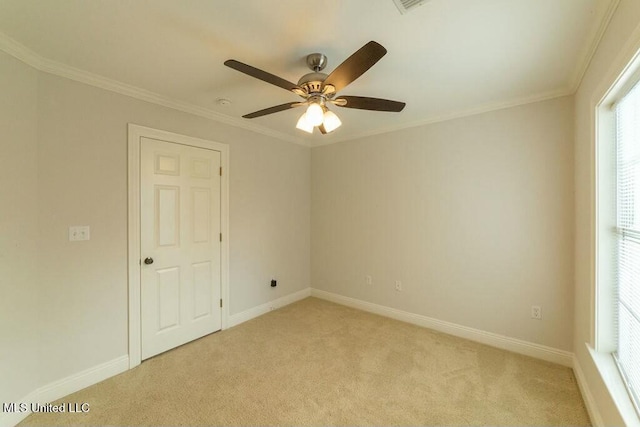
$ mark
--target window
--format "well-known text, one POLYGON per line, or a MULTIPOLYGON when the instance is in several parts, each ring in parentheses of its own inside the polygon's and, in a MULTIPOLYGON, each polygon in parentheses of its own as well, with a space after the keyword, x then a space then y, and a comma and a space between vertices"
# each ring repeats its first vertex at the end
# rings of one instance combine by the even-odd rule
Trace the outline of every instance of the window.
POLYGON ((616 187, 615 196, 616 200, 615 255, 615 266, 613 270, 615 276, 617 324, 617 343, 614 356, 637 410, 640 406, 640 84, 635 84, 629 92, 615 104, 616 142, 616 187))

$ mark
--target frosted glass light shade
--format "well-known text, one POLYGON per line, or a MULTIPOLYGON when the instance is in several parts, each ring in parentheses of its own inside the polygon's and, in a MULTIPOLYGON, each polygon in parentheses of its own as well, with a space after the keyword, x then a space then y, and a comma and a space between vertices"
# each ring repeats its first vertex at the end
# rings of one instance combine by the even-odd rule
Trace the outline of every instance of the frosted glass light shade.
POLYGON ((305 112, 299 119, 297 123, 296 128, 304 131, 308 133, 312 133, 313 131, 314 126, 308 122, 307 118, 307 114, 305 112))
POLYGON ((327 133, 331 132, 341 126, 341 121, 337 115, 328 109, 324 114, 323 122, 324 128, 327 133))
POLYGON ((313 126, 318 126, 322 124, 324 115, 322 107, 318 104, 314 102, 310 104, 306 112, 306 121, 313 126))

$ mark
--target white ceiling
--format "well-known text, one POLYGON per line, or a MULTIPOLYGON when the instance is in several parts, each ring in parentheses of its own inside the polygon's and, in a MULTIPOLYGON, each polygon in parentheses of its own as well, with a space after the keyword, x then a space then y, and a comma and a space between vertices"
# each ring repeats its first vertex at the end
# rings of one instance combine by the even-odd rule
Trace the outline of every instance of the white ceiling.
POLYGON ((209 116, 289 140, 318 145, 517 104, 573 93, 618 0, 432 0, 402 16, 390 0, 0 0, 0 48, 39 64, 41 69, 110 87, 209 116), (327 73, 371 39, 387 48, 387 56, 339 94, 387 98, 408 103, 401 114, 334 108, 344 125, 330 135, 308 135, 294 128, 304 109, 298 108, 255 119, 242 119, 241 115, 279 104, 300 100, 293 94, 225 67, 223 61, 233 58, 295 82, 306 72, 305 55, 316 51, 328 55, 327 73), (230 107, 217 105, 218 97, 232 100, 230 107))

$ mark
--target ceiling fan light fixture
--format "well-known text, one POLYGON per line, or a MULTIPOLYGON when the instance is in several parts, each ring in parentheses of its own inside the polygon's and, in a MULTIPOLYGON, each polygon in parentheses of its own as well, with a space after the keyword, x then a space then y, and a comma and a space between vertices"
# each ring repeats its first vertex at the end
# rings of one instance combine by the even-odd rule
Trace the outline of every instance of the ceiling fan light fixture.
POLYGON ((308 133, 312 133, 314 128, 314 126, 307 121, 306 113, 305 112, 299 119, 297 123, 296 128, 304 131, 308 133))
POLYGON ((328 109, 324 114, 323 121, 323 125, 327 133, 331 132, 341 126, 341 121, 337 115, 328 109))
POLYGON ((313 102, 308 107, 305 114, 306 118, 305 120, 312 126, 320 126, 323 122, 324 114, 322 106, 320 104, 313 102))
MULTIPOLYGON (((307 56, 307 64, 312 72, 306 74, 300 78, 297 84, 262 70, 232 59, 226 60, 224 65, 249 76, 286 90, 303 98, 303 102, 290 102, 256 111, 242 116, 243 118, 252 119, 298 107, 307 106, 306 112, 297 121, 296 128, 312 134, 316 126, 323 135, 333 131, 342 125, 341 120, 332 112, 328 111, 327 104, 353 109, 377 111, 400 112, 405 107, 405 103, 386 99, 357 96, 342 96, 334 98, 336 94, 361 76, 381 59, 388 52, 383 46, 374 41, 369 41, 345 60, 329 74, 321 72, 326 64, 326 55, 319 53, 314 53, 307 56)), ((394 0, 408 7, 416 3, 421 3, 430 0, 394 0)))

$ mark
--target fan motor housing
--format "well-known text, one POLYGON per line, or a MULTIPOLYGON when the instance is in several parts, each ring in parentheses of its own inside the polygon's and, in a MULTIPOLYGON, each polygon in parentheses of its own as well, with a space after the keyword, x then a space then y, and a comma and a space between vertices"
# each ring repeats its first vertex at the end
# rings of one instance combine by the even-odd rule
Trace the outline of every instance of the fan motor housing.
POLYGON ((318 93, 322 93, 322 85, 324 81, 328 76, 327 74, 319 72, 313 72, 302 76, 298 82, 298 86, 307 92, 307 94, 318 93))

